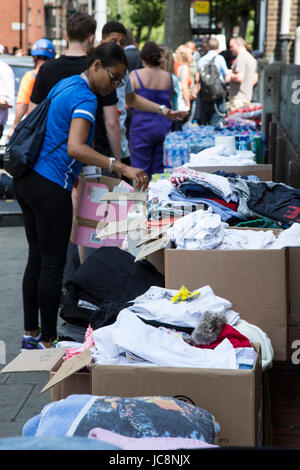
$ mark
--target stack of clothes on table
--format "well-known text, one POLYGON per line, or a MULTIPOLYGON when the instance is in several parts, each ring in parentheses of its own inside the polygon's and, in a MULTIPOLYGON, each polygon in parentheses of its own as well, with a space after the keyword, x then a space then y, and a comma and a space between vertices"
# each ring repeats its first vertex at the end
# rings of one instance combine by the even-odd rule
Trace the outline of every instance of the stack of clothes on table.
POLYGON ((213 212, 220 215, 221 219, 231 225, 245 224, 249 221, 251 226, 281 228, 287 228, 294 222, 300 222, 300 190, 281 183, 267 182, 260 181, 256 175, 242 176, 220 170, 212 174, 198 171, 185 167, 177 167, 168 178, 151 182, 149 188, 148 219, 158 219, 162 213, 166 215, 167 211, 171 214, 175 211, 187 214, 198 209, 200 204, 212 208, 213 212), (257 221, 256 226, 253 221, 257 221))
MULTIPOLYGON (((246 217, 238 212, 238 207, 239 201, 238 197, 233 191, 228 178, 222 175, 197 171, 186 167, 179 167, 166 179, 157 180, 149 185, 148 219, 158 218, 163 213, 166 217, 167 212, 177 215, 181 210, 181 216, 194 211, 201 205, 207 207, 211 207, 213 211, 221 216, 222 220, 233 225, 246 220, 246 217)), ((249 181, 258 177, 248 177, 249 181)))
POLYGON ((235 127, 238 126, 246 126, 248 125, 252 127, 256 126, 257 128, 261 128, 262 115, 263 105, 260 103, 251 103, 250 105, 246 105, 232 111, 228 114, 224 120, 224 125, 235 127))
POLYGON ((170 239, 178 249, 223 249, 279 249, 289 246, 300 246, 300 223, 294 223, 288 228, 275 235, 272 229, 264 231, 260 230, 242 229, 230 228, 228 224, 222 221, 219 215, 213 213, 211 207, 207 210, 199 210, 176 221, 167 231, 170 239))
POLYGON ((185 167, 210 166, 249 166, 256 165, 255 154, 248 150, 238 150, 233 153, 232 150, 225 146, 219 145, 205 149, 204 149, 197 153, 191 153, 189 162, 184 165, 185 167))

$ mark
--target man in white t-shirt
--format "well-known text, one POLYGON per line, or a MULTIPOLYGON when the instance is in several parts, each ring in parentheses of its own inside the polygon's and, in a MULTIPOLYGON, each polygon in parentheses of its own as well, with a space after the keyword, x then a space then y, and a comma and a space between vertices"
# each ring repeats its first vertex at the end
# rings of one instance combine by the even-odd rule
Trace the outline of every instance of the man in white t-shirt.
POLYGON ((0 60, 0 139, 2 136, 5 123, 6 124, 8 117, 8 109, 13 107, 15 100, 15 80, 13 71, 11 67, 7 64, 4 61, 0 60))
POLYGON ((231 69, 232 71, 230 84, 229 109, 231 111, 250 104, 253 96, 253 88, 257 82, 258 77, 257 72, 257 62, 253 55, 246 50, 244 38, 237 37, 231 39, 229 43, 229 48, 236 57, 231 69))

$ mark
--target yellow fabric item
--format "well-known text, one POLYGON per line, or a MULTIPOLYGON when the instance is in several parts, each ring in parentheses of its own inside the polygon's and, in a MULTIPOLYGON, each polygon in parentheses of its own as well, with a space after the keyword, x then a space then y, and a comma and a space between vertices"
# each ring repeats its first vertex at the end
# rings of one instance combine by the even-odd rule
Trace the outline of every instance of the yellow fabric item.
POLYGON ((187 300, 193 300, 193 299, 198 297, 201 295, 199 291, 194 291, 192 294, 184 285, 180 288, 179 293, 172 297, 172 303, 178 303, 187 300))

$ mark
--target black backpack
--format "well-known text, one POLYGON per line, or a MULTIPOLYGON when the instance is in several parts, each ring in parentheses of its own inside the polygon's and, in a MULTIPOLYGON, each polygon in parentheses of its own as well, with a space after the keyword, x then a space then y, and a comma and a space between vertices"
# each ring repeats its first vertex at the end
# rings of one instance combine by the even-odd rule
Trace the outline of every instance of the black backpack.
MULTIPOLYGON (((54 97, 44 99, 40 104, 21 121, 15 129, 13 134, 6 147, 3 157, 3 169, 13 177, 19 177, 23 175, 35 165, 40 153, 46 128, 47 115, 51 100, 67 87, 65 87, 53 96, 54 97)), ((66 142, 67 138, 66 139, 45 155, 45 156, 54 151, 66 142)))
POLYGON ((211 61, 204 65, 200 69, 200 99, 207 101, 214 101, 223 97, 225 97, 226 93, 225 88, 222 82, 219 77, 220 73, 217 67, 214 62, 216 55, 211 61))

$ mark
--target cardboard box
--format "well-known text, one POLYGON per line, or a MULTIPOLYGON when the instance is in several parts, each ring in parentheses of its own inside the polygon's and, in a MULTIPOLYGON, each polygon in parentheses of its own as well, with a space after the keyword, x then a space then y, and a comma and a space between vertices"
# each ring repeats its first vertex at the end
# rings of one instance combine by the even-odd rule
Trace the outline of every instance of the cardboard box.
POLYGON ((89 349, 65 362, 62 362, 63 349, 24 351, 2 370, 1 373, 29 372, 35 370, 49 370, 51 378, 41 392, 51 389, 51 401, 59 400, 71 394, 86 393, 101 396, 152 396, 157 395, 174 397, 205 409, 215 416, 221 427, 220 439, 219 444, 229 446, 253 446, 262 444, 263 434, 263 416, 261 354, 260 345, 254 344, 257 354, 253 369, 243 370, 192 368, 127 366, 109 365, 90 365, 91 358, 89 349), (81 373, 82 367, 90 366, 90 373, 81 373))
POLYGON ((180 250, 172 248, 167 248, 164 253, 165 259, 165 282, 166 288, 179 289, 184 283, 191 291, 206 285, 211 286, 216 295, 228 299, 232 304, 232 309, 238 312, 242 319, 259 327, 268 335, 271 340, 274 351, 274 360, 283 361, 288 359, 287 323, 288 319, 287 249, 275 250, 180 250))
POLYGON ((288 321, 289 325, 300 326, 300 288, 299 290, 300 282, 300 247, 288 247, 288 264, 289 268, 288 272, 289 282, 289 314, 288 321))
POLYGON ((289 359, 288 348, 288 325, 293 317, 295 324, 299 320, 299 304, 300 296, 298 287, 300 274, 300 247, 286 248, 275 250, 181 250, 174 247, 165 233, 161 238, 145 244, 139 252, 136 260, 147 258, 165 277, 165 288, 178 289, 184 284, 190 291, 210 284, 216 295, 228 299, 232 304, 232 309, 238 312, 242 319, 261 328, 270 338, 274 351, 274 361, 285 361, 289 359), (290 307, 292 315, 288 312, 290 307))
POLYGON ((125 366, 107 365, 96 365, 92 367, 92 395, 124 396, 147 396, 154 395, 171 396, 182 400, 205 409, 215 416, 221 428, 219 445, 255 446, 262 442, 262 380, 260 350, 260 346, 256 345, 258 353, 254 368, 250 370, 234 370, 194 368, 125 366))
POLYGON ((212 173, 221 169, 228 173, 235 173, 244 176, 254 175, 259 177, 260 180, 265 181, 272 181, 272 164, 256 164, 258 165, 242 166, 225 166, 227 167, 219 166, 195 166, 191 167, 192 169, 203 172, 212 173))
POLYGON ((71 241, 78 246, 97 248, 101 246, 114 246, 121 247, 125 237, 124 233, 114 235, 110 237, 100 238, 96 235, 109 223, 122 221, 126 220, 130 209, 136 203, 136 194, 133 187, 125 182, 118 179, 105 176, 94 179, 87 179, 79 178, 79 182, 72 194, 74 211, 73 218, 73 224, 71 236, 71 241))

